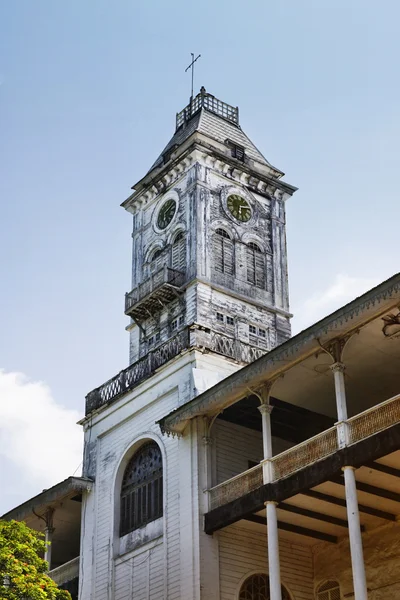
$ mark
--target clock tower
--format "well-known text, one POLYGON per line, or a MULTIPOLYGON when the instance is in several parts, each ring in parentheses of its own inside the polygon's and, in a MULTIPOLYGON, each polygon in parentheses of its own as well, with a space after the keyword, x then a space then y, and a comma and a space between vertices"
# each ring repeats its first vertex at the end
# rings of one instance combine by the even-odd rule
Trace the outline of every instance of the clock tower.
POLYGON ((130 318, 130 364, 149 354, 170 354, 173 344, 178 350, 183 343, 213 355, 215 371, 224 376, 239 366, 251 362, 290 337, 290 317, 288 295, 285 226, 285 201, 297 189, 282 180, 283 173, 269 163, 240 127, 238 109, 219 100, 203 89, 176 117, 176 132, 143 179, 133 186, 133 192, 122 205, 133 217, 132 290, 126 294, 125 312, 130 318), (189 338, 184 341, 185 331, 189 338))
MULTIPOLYGON (((202 89, 176 117, 176 132, 145 176, 135 186, 123 206, 133 217, 132 285, 125 298, 125 313, 130 319, 130 365, 86 396, 83 475, 95 482, 83 501, 80 600, 115 600, 161 598, 165 600, 220 600, 219 581, 218 535, 210 536, 203 531, 203 517, 209 507, 206 493, 224 473, 236 474, 246 468, 250 459, 262 460, 262 433, 251 431, 255 454, 244 453, 237 464, 231 461, 218 434, 219 422, 211 432, 214 420, 200 416, 188 421, 183 437, 164 435, 162 419, 195 398, 246 364, 253 361, 290 337, 285 228, 285 202, 296 189, 282 180, 283 173, 270 164, 240 127, 238 109, 219 100, 202 89), (221 450, 227 461, 218 467, 215 453, 221 450)), ((228 433, 227 444, 247 447, 249 438, 244 426, 228 433)))

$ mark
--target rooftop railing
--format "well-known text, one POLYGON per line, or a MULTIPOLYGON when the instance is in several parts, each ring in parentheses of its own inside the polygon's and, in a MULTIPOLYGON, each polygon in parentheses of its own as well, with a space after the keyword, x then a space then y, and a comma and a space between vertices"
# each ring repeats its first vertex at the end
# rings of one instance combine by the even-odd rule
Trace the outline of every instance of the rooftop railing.
POLYGON ((148 353, 148 354, 117 374, 102 385, 87 394, 86 399, 86 415, 102 406, 112 402, 129 391, 152 374, 158 368, 179 354, 190 346, 217 352, 243 363, 249 363, 260 357, 266 350, 254 347, 214 331, 207 335, 202 330, 193 330, 192 340, 190 344, 190 328, 183 329, 175 336, 148 353))
MULTIPOLYGON (((280 480, 298 471, 335 453, 339 448, 339 430, 342 424, 338 424, 333 427, 267 460, 263 461, 258 465, 214 487, 209 490, 209 509, 211 510, 228 503, 260 487, 265 483, 280 480)), ((347 432, 347 444, 350 445, 386 429, 400 422, 400 394, 345 421, 347 432)))
POLYGON ((189 328, 185 328, 172 338, 163 344, 151 351, 144 357, 140 359, 122 371, 99 387, 90 392, 86 397, 86 415, 116 399, 129 391, 152 374, 157 368, 163 365, 189 347, 189 328))
POLYGON ((202 108, 206 109, 222 118, 227 120, 237 125, 239 124, 239 111, 238 107, 234 107, 218 99, 214 96, 206 92, 204 88, 202 88, 201 92, 194 97, 185 108, 176 115, 176 130, 180 127, 202 108))

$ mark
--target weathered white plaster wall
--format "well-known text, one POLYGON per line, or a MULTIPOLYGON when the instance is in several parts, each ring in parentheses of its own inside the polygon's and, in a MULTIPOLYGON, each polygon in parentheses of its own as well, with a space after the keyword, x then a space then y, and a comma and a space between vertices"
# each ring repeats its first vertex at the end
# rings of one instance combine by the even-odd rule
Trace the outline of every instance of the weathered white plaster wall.
MULTIPOLYGON (((368 600, 392 600, 400 598, 400 523, 392 523, 370 532, 363 533, 363 545, 368 593, 368 600)), ((315 584, 316 586, 325 580, 332 579, 339 581, 342 597, 353 598, 353 587, 349 543, 347 539, 338 544, 325 547, 316 547, 314 553, 315 584)))

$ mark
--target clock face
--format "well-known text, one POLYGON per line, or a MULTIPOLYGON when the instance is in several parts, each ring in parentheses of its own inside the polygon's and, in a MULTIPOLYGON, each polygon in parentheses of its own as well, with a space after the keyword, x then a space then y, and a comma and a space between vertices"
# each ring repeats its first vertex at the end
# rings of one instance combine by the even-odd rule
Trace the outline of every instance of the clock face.
POLYGON ((233 194, 228 196, 227 201, 227 206, 230 212, 236 219, 240 221, 245 222, 249 221, 251 217, 251 209, 249 203, 243 198, 237 194, 233 194))
POLYGON ((162 206, 158 214, 157 221, 157 225, 159 229, 165 229, 169 225, 173 218, 175 214, 176 210, 176 201, 173 199, 168 199, 162 206))

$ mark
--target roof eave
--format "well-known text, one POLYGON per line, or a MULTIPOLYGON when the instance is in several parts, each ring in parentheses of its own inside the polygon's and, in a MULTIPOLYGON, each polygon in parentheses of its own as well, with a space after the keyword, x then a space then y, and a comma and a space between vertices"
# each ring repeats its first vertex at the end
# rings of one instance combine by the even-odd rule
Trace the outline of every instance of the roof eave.
POLYGON ((252 363, 229 376, 185 405, 177 409, 157 422, 164 434, 181 435, 189 422, 194 417, 206 414, 217 414, 224 408, 238 401, 248 393, 249 388, 255 389, 270 379, 274 379, 282 373, 321 349, 321 344, 325 344, 363 326, 373 318, 377 318, 398 304, 400 300, 400 272, 306 329, 252 363))
POLYGON ((44 491, 2 515, 0 519, 9 520, 21 520, 25 517, 32 514, 33 509, 36 512, 40 511, 41 507, 45 508, 66 498, 71 497, 75 494, 90 490, 93 484, 91 479, 80 477, 70 477, 65 480, 44 491))

